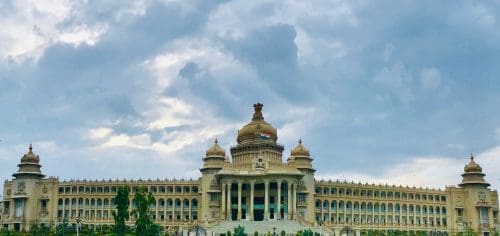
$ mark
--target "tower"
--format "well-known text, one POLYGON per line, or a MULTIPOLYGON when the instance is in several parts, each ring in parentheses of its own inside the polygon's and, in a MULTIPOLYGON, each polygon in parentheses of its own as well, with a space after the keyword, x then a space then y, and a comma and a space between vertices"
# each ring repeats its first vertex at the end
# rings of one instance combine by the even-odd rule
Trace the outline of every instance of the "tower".
POLYGON ((201 181, 202 179, 201 188, 202 193, 201 200, 202 198, 201 205, 202 209, 201 214, 202 219, 211 221, 219 219, 221 215, 220 208, 217 203, 220 196, 217 190, 218 185, 218 181, 216 177, 216 173, 223 168, 228 161, 225 155, 224 149, 218 144, 218 140, 215 138, 214 144, 208 149, 207 149, 205 157, 203 159, 203 165, 200 170, 202 175, 201 181))
POLYGON ((489 232, 490 228, 493 224, 493 210, 492 201, 496 194, 487 188, 491 185, 484 180, 485 175, 482 171, 482 167, 474 161, 474 157, 471 153, 469 164, 465 165, 464 170, 462 182, 458 184, 463 190, 463 202, 464 200, 463 208, 458 208, 457 216, 462 216, 465 228, 483 234, 483 232, 489 232))
MULTIPOLYGON (((314 176, 315 170, 312 166, 313 159, 310 157, 310 153, 308 149, 302 144, 302 140, 300 139, 296 147, 291 150, 290 156, 287 161, 289 165, 293 166, 303 173, 303 177, 299 182, 298 186, 302 191, 299 192, 298 198, 303 198, 307 202, 307 206, 313 206, 314 204, 315 183, 314 176)), ((315 222, 315 215, 314 208, 310 207, 306 207, 297 211, 303 216, 306 221, 311 222, 315 222)))
POLYGON ((12 195, 10 199, 13 209, 10 213, 10 217, 13 228, 18 231, 20 230, 24 230, 28 231, 33 223, 38 222, 39 209, 41 204, 45 204, 38 197, 38 182, 46 176, 41 173, 40 167, 41 168, 39 156, 34 154, 33 151, 32 145, 30 144, 28 152, 24 154, 18 167, 18 171, 11 176, 15 177, 12 181, 12 195))

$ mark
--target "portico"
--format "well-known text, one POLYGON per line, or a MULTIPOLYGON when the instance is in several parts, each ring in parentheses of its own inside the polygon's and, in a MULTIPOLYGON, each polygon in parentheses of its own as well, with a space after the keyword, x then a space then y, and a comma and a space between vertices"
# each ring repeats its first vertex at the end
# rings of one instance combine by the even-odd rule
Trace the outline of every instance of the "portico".
POLYGON ((291 220, 295 219, 296 211, 296 202, 298 178, 301 175, 293 176, 280 177, 269 175, 271 176, 225 176, 221 177, 221 192, 222 212, 221 216, 223 220, 248 220, 252 221, 275 220, 291 220))

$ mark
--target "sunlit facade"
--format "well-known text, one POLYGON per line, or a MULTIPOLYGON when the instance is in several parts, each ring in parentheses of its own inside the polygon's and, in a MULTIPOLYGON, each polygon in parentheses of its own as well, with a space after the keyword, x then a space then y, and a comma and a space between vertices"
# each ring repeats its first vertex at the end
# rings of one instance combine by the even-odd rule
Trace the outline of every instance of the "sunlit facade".
MULTIPOLYGON (((29 152, 23 156, 13 179, 4 181, 3 199, 0 208, 0 223, 2 227, 26 232, 35 224, 55 225, 66 219, 72 224, 78 220, 83 223, 93 225, 113 224, 112 212, 115 207, 112 200, 118 186, 130 186, 132 196, 137 189, 144 187, 156 197, 156 204, 151 206, 151 215, 156 222, 166 229, 201 225, 208 228, 215 227, 222 222, 261 221, 276 221, 299 222, 303 226, 317 227, 321 225, 325 231, 336 235, 349 234, 359 235, 368 230, 377 230, 383 232, 397 231, 418 232, 438 232, 453 234, 469 229, 486 235, 498 228, 498 191, 490 190, 481 168, 472 157, 464 169, 462 182, 455 187, 448 186, 441 190, 380 184, 365 184, 346 181, 316 180, 312 157, 301 141, 291 151, 289 156, 283 157, 284 147, 277 142, 277 130, 264 120, 262 113, 263 104, 255 104, 252 120, 238 131, 236 145, 230 148, 230 155, 215 141, 202 158, 201 177, 196 180, 113 180, 91 181, 86 180, 60 181, 55 177, 46 177, 41 171, 40 159, 29 146, 29 152)), ((134 202, 130 200, 130 209, 134 209, 134 202)))

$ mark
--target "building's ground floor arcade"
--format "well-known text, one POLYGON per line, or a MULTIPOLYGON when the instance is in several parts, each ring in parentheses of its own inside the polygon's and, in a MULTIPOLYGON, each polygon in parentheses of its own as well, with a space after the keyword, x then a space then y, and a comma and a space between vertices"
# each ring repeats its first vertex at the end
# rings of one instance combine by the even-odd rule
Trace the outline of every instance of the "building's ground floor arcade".
POLYGON ((222 220, 249 220, 253 221, 274 220, 289 220, 294 219, 297 211, 296 207, 297 199, 297 179, 282 179, 262 178, 250 179, 240 178, 233 176, 233 177, 222 180, 221 193, 221 210, 222 220))

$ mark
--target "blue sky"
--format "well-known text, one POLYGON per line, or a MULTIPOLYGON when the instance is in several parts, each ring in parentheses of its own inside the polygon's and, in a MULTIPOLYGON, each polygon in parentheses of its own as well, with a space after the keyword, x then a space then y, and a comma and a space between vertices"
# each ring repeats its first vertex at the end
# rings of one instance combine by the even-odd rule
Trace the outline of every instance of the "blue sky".
POLYGON ((235 143, 237 129, 250 120, 254 103, 263 102, 265 119, 278 129, 279 142, 285 146, 285 159, 300 137, 311 151, 318 178, 338 178, 356 181, 437 187, 457 184, 470 153, 474 153, 494 188, 500 188, 500 43, 500 1, 457 1, 453 2, 415 1, 178 1, 6 1, 0 2, 0 174, 2 180, 9 179, 29 143, 33 143, 35 152, 40 155, 44 173, 64 179, 198 178, 203 154, 217 136, 226 150, 235 143))

